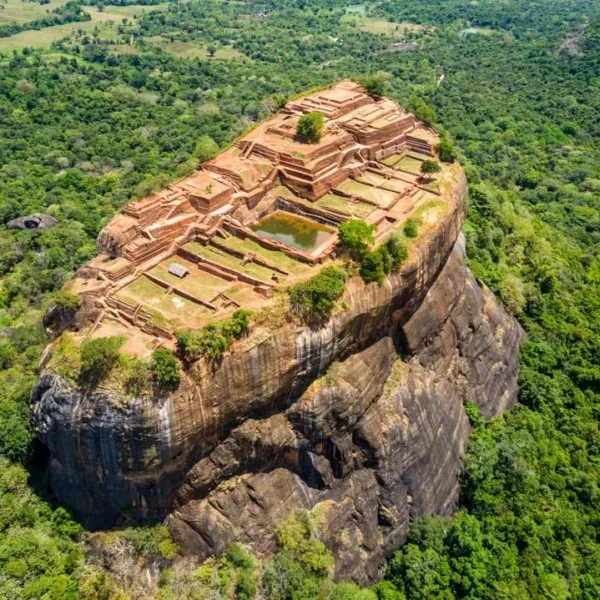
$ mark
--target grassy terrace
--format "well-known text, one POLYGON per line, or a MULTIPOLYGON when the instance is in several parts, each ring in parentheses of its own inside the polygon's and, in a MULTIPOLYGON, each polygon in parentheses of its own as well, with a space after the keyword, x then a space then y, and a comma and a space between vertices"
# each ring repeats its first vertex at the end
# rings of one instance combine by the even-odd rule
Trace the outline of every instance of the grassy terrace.
POLYGON ((236 281, 228 281, 217 276, 201 270, 194 264, 178 256, 174 256, 165 260, 152 269, 149 273, 174 287, 180 289, 206 302, 210 302, 217 294, 222 293, 241 305, 251 307, 262 304, 265 300, 255 292, 249 285, 236 281), (168 273, 169 264, 176 262, 188 268, 189 272, 183 279, 168 273))
POLYGON ((150 270, 150 274, 173 286, 183 290, 192 294, 207 302, 218 293, 224 291, 230 283, 218 277, 205 272, 199 272, 198 268, 195 264, 180 257, 173 256, 166 259, 150 270), (190 271, 183 279, 173 275, 168 272, 169 267, 174 261, 186 267, 190 271))
POLYGON ((210 318, 211 311, 203 306, 176 295, 167 295, 166 290, 142 275, 117 293, 114 298, 132 307, 141 304, 157 316, 154 319, 157 324, 167 323, 175 327, 181 327, 188 323, 193 322, 196 326, 200 326, 210 318))
POLYGON ((387 179, 379 174, 367 171, 362 177, 357 178, 358 182, 374 185, 393 192, 401 193, 411 186, 408 183, 394 178, 387 179))
POLYGON ((335 188, 336 190, 352 196, 356 196, 381 207, 387 207, 396 197, 396 193, 394 192, 373 187, 352 179, 348 179, 335 188))
POLYGON ((246 253, 250 252, 255 253, 257 257, 275 265, 291 274, 296 275, 307 273, 311 270, 310 266, 294 259, 288 256, 283 252, 267 249, 252 240, 248 239, 243 240, 235 236, 231 235, 224 239, 218 239, 219 243, 227 247, 240 252, 246 253))
POLYGON ((208 260, 259 279, 268 283, 275 271, 261 265, 254 263, 243 264, 241 259, 218 248, 213 246, 204 246, 193 242, 185 245, 183 248, 189 251, 208 260))
POLYGON ((395 169, 406 171, 415 174, 420 174, 420 168, 423 161, 408 155, 403 157, 400 161, 393 165, 395 169))
POLYGON ((331 209, 345 214, 351 217, 363 219, 376 208, 371 205, 360 201, 350 202, 349 199, 344 197, 333 194, 327 194, 314 203, 315 206, 325 209, 331 209))

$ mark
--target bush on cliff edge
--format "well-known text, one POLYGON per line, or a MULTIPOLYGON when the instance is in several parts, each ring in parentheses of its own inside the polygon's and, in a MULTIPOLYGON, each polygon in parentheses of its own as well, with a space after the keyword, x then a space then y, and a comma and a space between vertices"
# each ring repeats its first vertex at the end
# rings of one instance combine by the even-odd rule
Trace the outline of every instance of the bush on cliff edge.
POLYGON ((338 232, 339 239, 344 248, 354 260, 361 261, 375 241, 374 234, 377 225, 367 223, 360 219, 351 219, 339 225, 338 232))
POLYGON ((196 360, 201 357, 211 360, 220 360, 225 352, 230 346, 234 339, 239 339, 248 332, 250 311, 243 309, 239 309, 233 313, 232 317, 219 322, 209 323, 200 330, 182 330, 177 335, 177 349, 184 359, 190 361, 196 360))
POLYGON ((81 379, 83 384, 94 386, 107 377, 119 361, 119 350, 125 339, 119 336, 114 336, 94 339, 86 342, 81 346, 81 379))
POLYGON ((179 363, 173 353, 169 350, 165 348, 157 348, 153 354, 153 369, 156 382, 159 387, 170 388, 174 388, 178 386, 180 382, 180 372, 179 363))
POLYGON ((329 316, 333 310, 335 303, 342 295, 345 289, 346 275, 343 271, 333 266, 329 266, 321 270, 317 275, 306 281, 292 286, 290 296, 290 310, 292 314, 297 316, 325 318, 329 316))
POLYGON ((408 250, 398 235, 393 235, 387 239, 385 243, 376 250, 368 253, 363 257, 360 267, 360 274, 364 281, 382 283, 386 275, 398 270, 408 255, 408 250))

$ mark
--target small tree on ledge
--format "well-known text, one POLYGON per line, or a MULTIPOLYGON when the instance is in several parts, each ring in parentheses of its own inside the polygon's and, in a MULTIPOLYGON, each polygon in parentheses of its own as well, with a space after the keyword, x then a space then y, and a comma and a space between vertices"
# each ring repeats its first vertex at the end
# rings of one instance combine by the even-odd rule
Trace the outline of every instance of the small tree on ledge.
POLYGON ((362 78, 357 81, 366 91, 370 96, 374 96, 379 97, 384 96, 386 90, 387 82, 383 75, 379 74, 368 76, 362 78))
POLYGON ((430 160, 426 160, 422 162, 420 167, 420 171, 422 175, 425 179, 429 180, 432 178, 429 176, 440 172, 441 168, 439 164, 435 161, 430 160))
POLYGON ((359 219, 351 219, 339 225, 338 232, 340 241, 353 259, 361 261, 375 241, 374 232, 376 229, 376 225, 367 223, 359 219))
POLYGON ((298 136, 311 142, 318 142, 321 138, 324 126, 324 118, 323 114, 317 111, 315 111, 304 115, 300 118, 297 124, 296 132, 298 136))

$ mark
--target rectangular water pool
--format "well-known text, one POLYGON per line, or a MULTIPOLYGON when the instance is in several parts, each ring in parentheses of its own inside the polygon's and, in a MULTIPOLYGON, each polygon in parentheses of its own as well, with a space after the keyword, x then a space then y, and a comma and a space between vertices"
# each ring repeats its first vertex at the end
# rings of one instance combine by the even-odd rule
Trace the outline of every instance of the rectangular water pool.
POLYGON ((296 215, 282 211, 277 211, 261 219, 261 220, 250 227, 255 232, 267 238, 277 241, 295 249, 302 250, 309 253, 331 237, 334 232, 332 228, 296 215))

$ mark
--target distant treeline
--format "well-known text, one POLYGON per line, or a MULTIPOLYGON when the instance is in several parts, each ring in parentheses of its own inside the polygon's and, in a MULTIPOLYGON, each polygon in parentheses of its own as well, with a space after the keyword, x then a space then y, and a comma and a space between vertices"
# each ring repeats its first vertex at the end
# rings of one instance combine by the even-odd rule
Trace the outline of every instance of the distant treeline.
POLYGON ((0 25, 0 37, 7 37, 29 30, 37 30, 53 26, 74 22, 82 22, 91 20, 90 14, 82 9, 81 4, 74 2, 67 2, 66 4, 52 11, 45 17, 20 24, 14 23, 0 25))
POLYGON ((164 0, 85 0, 81 3, 88 6, 129 6, 133 5, 152 6, 160 4, 166 1, 164 0))

